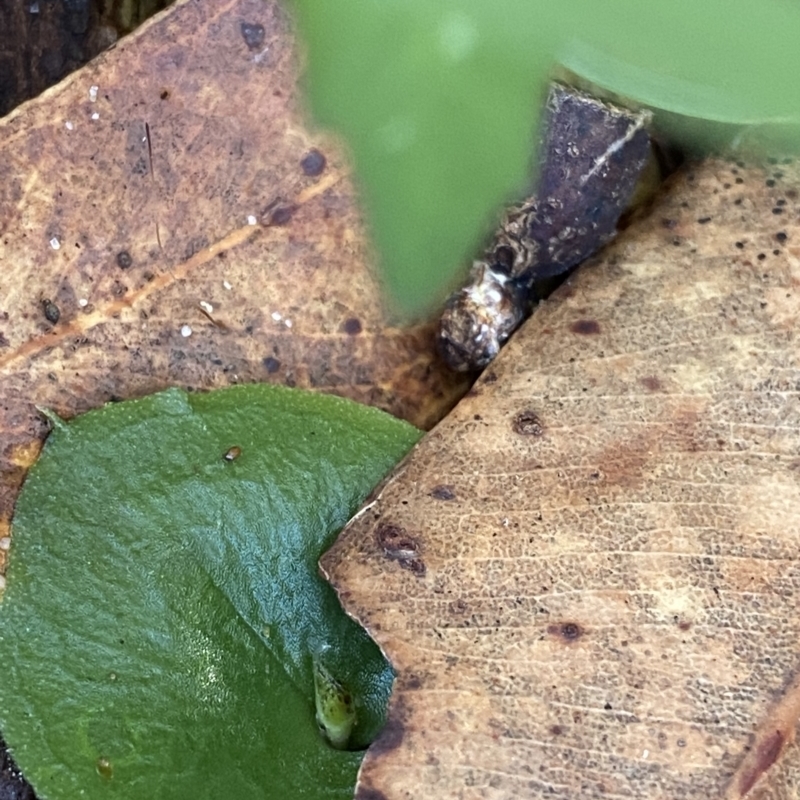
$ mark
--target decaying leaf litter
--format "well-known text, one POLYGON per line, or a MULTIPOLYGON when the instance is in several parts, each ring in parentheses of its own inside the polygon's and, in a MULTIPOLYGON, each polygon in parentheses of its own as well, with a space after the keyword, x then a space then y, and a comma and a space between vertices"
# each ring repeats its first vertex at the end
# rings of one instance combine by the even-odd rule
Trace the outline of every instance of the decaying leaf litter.
POLYGON ((765 169, 711 160, 676 176, 651 217, 629 228, 603 255, 584 266, 536 311, 455 410, 433 430, 337 541, 322 561, 345 606, 377 640, 398 671, 389 724, 362 764, 357 797, 408 798, 628 797, 667 798, 796 798, 800 789, 798 643, 800 460, 800 353, 796 331, 800 310, 800 171, 795 164, 771 164, 765 169))
POLYGON ((0 122, 0 260, 2 264, 0 322, 0 540, 7 538, 14 498, 46 431, 35 405, 46 406, 67 417, 116 399, 143 395, 173 384, 203 390, 240 382, 267 381, 337 393, 382 408, 423 427, 431 427, 467 389, 470 380, 449 374, 433 353, 434 325, 399 326, 386 313, 352 184, 336 143, 306 130, 298 97, 297 59, 287 17, 278 4, 251 0, 179 3, 41 97, 22 106, 0 122))

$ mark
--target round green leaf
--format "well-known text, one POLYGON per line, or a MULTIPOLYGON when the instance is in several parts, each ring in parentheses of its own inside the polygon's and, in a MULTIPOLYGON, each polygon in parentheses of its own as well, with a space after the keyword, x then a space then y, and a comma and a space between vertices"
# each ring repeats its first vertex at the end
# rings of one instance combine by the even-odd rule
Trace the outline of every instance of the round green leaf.
POLYGON ((268 386, 245 386, 202 395, 170 390, 147 398, 104 407, 67 422, 58 420, 24 486, 15 513, 7 588, 0 609, 0 726, 17 762, 42 798, 281 798, 351 798, 361 753, 333 748, 317 728, 315 704, 315 666, 320 664, 352 700, 352 722, 346 744, 351 748, 365 747, 381 727, 394 675, 376 645, 342 610, 332 589, 318 574, 317 558, 377 482, 418 439, 419 431, 381 412, 337 398, 268 386))

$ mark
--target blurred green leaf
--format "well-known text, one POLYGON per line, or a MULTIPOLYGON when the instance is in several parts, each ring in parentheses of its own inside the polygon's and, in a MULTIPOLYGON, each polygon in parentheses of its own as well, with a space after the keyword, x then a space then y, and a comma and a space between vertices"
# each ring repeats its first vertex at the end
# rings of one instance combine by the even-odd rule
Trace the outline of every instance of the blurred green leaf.
POLYGON ((532 181, 537 116, 553 66, 559 64, 599 86, 643 104, 681 115, 735 125, 779 126, 782 138, 797 143, 800 120, 800 46, 800 3, 783 0, 727 0, 723 3, 674 0, 669 3, 643 3, 639 0, 569 0, 560 4, 544 0, 341 0, 293 0, 309 52, 309 92, 317 120, 342 132, 349 142, 389 288, 403 311, 420 311, 441 300, 493 224, 498 208, 532 181))
POLYGON ((393 676, 375 643, 342 610, 331 587, 318 575, 317 558, 372 488, 419 437, 419 431, 378 411, 337 398, 270 386, 246 386, 197 395, 173 389, 141 400, 106 406, 67 423, 59 420, 30 472, 16 506, 6 592, 0 607, 0 726, 21 769, 42 798, 238 798, 351 798, 361 753, 336 750, 324 741, 315 721, 314 663, 320 663, 353 697, 355 719, 349 745, 364 748, 381 727, 393 676))

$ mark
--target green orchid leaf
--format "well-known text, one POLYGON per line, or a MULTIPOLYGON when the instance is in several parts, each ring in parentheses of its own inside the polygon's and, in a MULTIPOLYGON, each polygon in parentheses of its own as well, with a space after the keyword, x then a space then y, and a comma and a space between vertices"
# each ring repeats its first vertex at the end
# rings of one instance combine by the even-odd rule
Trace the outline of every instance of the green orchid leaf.
POLYGON ((754 124, 765 128, 765 136, 800 143, 800 46, 800 4, 783 0, 728 0, 723 4, 681 0, 658 4, 631 0, 568 0, 559 4, 546 0, 353 0, 293 0, 301 31, 308 46, 308 87, 316 119, 343 132, 350 146, 387 283, 401 309, 411 313, 435 305, 467 266, 504 202, 519 194, 534 177, 537 114, 556 66, 630 100, 679 115, 733 125, 754 124))
POLYGON ((375 644, 342 610, 332 589, 318 574, 317 559, 375 484, 418 439, 419 431, 381 412, 337 398, 270 386, 245 386, 200 395, 174 390, 92 411, 69 422, 58 420, 21 492, 15 512, 6 592, 0 605, 0 725, 14 757, 42 800, 161 798, 165 800, 215 798, 351 798, 361 753, 382 725, 394 674, 375 644), (317 663, 322 654, 326 671, 348 690, 347 714, 329 700, 339 736, 334 749, 317 726, 317 663))

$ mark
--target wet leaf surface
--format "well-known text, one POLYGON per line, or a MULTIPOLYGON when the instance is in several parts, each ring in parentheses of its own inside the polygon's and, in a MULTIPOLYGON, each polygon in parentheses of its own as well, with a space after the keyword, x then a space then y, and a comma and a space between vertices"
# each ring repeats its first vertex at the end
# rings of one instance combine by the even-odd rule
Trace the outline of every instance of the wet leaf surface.
POLYGON ((0 613, 0 724, 16 762, 41 797, 198 798, 350 798, 361 754, 343 748, 363 749, 381 728, 393 672, 373 642, 344 612, 317 568, 317 558, 374 485, 419 438, 418 430, 381 412, 339 398, 269 386, 247 386, 198 395, 174 389, 139 400, 109 405, 65 423, 57 418, 40 459, 31 470, 15 512, 12 558, 0 613), (330 748, 314 721, 315 671, 321 668, 348 698, 349 726, 330 748))
MULTIPOLYGON (((114 399, 139 396, 171 386, 210 388, 245 382, 266 381, 336 393, 380 407, 425 428, 449 410, 469 383, 448 373, 433 354, 433 325, 398 326, 384 308, 356 197, 341 153, 332 141, 307 132, 298 102, 298 60, 288 20, 277 4, 253 0, 211 0, 176 5, 54 88, 0 121, 0 540, 7 536, 13 503, 26 470, 39 450, 45 427, 34 405, 47 406, 68 417, 114 399)), ((0 550, 0 574, 5 569, 5 550, 0 550)))
POLYGON ((448 418, 427 436, 367 510, 353 521, 322 561, 348 610, 367 627, 399 672, 388 725, 363 762, 357 797, 391 800, 451 797, 490 798, 795 798, 800 790, 800 753, 793 737, 800 717, 798 509, 800 505, 800 362, 797 323, 800 313, 800 169, 778 163, 763 169, 714 161, 677 175, 651 217, 630 227, 603 256, 586 265, 541 306, 448 418))

